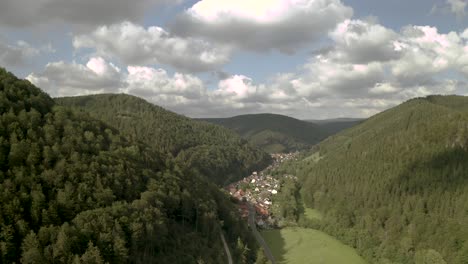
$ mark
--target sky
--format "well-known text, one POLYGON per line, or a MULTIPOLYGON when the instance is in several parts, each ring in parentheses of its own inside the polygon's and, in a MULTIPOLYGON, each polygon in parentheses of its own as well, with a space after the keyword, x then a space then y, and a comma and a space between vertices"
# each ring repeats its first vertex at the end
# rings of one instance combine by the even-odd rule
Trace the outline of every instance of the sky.
POLYGON ((0 5, 0 65, 21 78, 25 78, 54 97, 72 96, 102 93, 125 93, 135 95, 175 112, 191 117, 225 117, 243 114, 268 112, 287 115, 302 119, 323 119, 343 117, 368 117, 412 98, 436 94, 451 94, 468 95, 468 0, 251 0, 38 0, 1 0, 0 5))

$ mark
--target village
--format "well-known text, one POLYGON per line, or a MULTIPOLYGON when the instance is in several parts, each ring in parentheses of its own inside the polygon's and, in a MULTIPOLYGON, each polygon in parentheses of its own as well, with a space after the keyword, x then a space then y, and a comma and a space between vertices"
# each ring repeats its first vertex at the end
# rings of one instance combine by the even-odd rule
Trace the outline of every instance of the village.
MULTIPOLYGON (((271 154, 273 161, 271 165, 259 172, 255 172, 240 181, 231 184, 225 187, 226 191, 237 201, 239 212, 242 218, 248 219, 249 213, 249 208, 247 203, 250 203, 256 211, 255 218, 255 222, 259 228, 267 229, 276 228, 277 226, 277 221, 272 214, 271 210, 273 203, 273 196, 277 194, 280 190, 280 181, 277 177, 273 177, 270 173, 282 163, 286 161, 296 159, 298 152, 293 153, 279 153, 271 154)), ((288 177, 286 174, 284 177, 288 177)))

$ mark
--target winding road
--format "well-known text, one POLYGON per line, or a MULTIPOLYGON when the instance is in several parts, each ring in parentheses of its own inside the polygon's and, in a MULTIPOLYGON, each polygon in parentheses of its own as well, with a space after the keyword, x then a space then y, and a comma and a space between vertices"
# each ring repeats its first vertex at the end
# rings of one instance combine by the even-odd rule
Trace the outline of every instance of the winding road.
POLYGON ((233 264, 233 262, 230 250, 227 244, 224 236, 224 235, 222 230, 220 234, 221 238, 221 239, 223 243, 224 247, 228 260, 228 264, 233 264))
POLYGON ((249 217, 248 221, 249 225, 252 230, 253 233, 256 238, 258 243, 263 247, 264 252, 266 256, 271 262, 272 264, 276 264, 276 262, 272 253, 267 244, 264 240, 260 233, 258 231, 256 227, 255 220, 255 215, 256 213, 251 203, 248 202, 249 212, 249 217))

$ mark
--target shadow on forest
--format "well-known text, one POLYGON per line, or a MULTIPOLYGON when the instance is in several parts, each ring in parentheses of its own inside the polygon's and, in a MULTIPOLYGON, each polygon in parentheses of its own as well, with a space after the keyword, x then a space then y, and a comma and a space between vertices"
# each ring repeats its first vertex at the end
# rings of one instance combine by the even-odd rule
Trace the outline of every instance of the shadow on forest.
POLYGON ((390 187, 390 192, 397 192, 422 195, 429 190, 438 190, 452 192, 468 184, 468 151, 467 151, 459 147, 444 152, 424 162, 417 162, 410 165, 405 172, 391 182, 390 187))
POLYGON ((274 229, 272 230, 266 230, 262 232, 261 233, 264 239, 267 243, 272 253, 275 258, 277 264, 286 264, 285 260, 286 248, 285 240, 282 236, 280 231, 282 230, 278 229, 274 229))
POLYGON ((297 198, 297 214, 296 214, 297 216, 296 221, 298 221, 300 217, 300 216, 304 216, 305 212, 304 202, 303 201, 302 196, 299 196, 298 200, 297 198))

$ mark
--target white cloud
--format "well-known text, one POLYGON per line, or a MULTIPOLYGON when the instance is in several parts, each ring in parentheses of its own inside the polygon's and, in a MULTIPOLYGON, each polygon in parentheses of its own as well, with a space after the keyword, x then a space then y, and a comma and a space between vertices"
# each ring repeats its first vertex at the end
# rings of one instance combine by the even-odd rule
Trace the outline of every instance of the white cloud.
POLYGON ((187 74, 175 73, 172 77, 168 75, 166 71, 162 69, 157 69, 149 67, 133 66, 127 67, 128 74, 126 77, 127 86, 120 91, 128 93, 135 94, 145 97, 147 96, 154 97, 160 95, 164 95, 181 96, 188 100, 199 99, 206 94, 206 91, 202 81, 197 77, 187 74))
POLYGON ((234 75, 219 81, 215 89, 208 89, 201 79, 189 74, 176 73, 170 77, 165 70, 149 67, 133 66, 126 67, 128 72, 125 78, 125 82, 126 86, 119 91, 143 97, 151 102, 162 106, 177 112, 191 116, 215 116, 220 114, 225 115, 253 111, 258 111, 262 109, 266 111, 277 111, 280 109, 289 109, 288 104, 294 104, 294 102, 285 100, 283 91, 279 89, 272 90, 262 84, 258 85, 254 84, 252 79, 246 76, 240 75, 234 75))
POLYGON ((220 81, 218 87, 219 87, 216 93, 220 95, 243 99, 253 95, 257 89, 252 83, 252 79, 242 75, 235 75, 228 78, 220 81))
MULTIPOLYGON (((351 64, 343 62, 337 62, 320 55, 305 65, 306 73, 298 79, 305 83, 316 83, 317 86, 328 93, 332 92, 352 96, 359 94, 383 80, 383 68, 381 64, 376 62, 365 64, 351 64)), ((305 97, 309 96, 308 91, 302 93, 305 97)), ((312 96, 316 96, 313 92, 312 96)))
POLYGON ((86 65, 74 63, 68 63, 61 61, 46 64, 44 71, 38 74, 32 73, 25 78, 40 87, 53 96, 66 96, 90 94, 109 92, 117 92, 122 85, 121 72, 119 68, 99 57, 95 58, 91 58, 86 65))
POLYGON ((391 30, 373 22, 368 22, 360 20, 347 20, 338 25, 329 35, 336 45, 336 49, 332 51, 336 59, 357 63, 366 63, 374 61, 384 61, 396 59, 401 55, 399 51, 401 48, 397 40, 398 34, 391 30))
POLYGON ((216 89, 212 90, 208 89, 201 79, 190 74, 177 73, 170 75, 163 69, 141 66, 129 66, 123 71, 99 57, 89 59, 86 65, 74 63, 56 62, 47 64, 44 71, 38 74, 32 73, 26 78, 53 96, 60 96, 83 95, 107 92, 118 93, 127 93, 142 97, 151 102, 177 112, 193 116, 215 116, 221 114, 227 115, 242 112, 256 111, 262 109, 266 111, 274 111, 292 109, 297 104, 293 101, 286 102, 284 91, 278 90, 272 92, 264 85, 255 85, 250 78, 240 75, 235 75, 220 81, 216 89))
POLYGON ((85 65, 76 63, 54 62, 47 64, 43 72, 39 73, 31 73, 27 79, 53 96, 60 97, 64 96, 83 95, 101 93, 127 93, 139 96, 159 105, 174 110, 179 110, 183 113, 193 105, 199 107, 203 100, 208 100, 208 92, 200 79, 192 75, 188 74, 176 73, 171 77, 165 70, 148 67, 138 66, 129 66, 123 71, 112 64, 99 57, 93 57, 85 65))
POLYGON ((298 104, 302 106, 300 111, 304 114, 308 106, 317 112, 333 116, 339 114, 364 116, 379 112, 413 97, 425 96, 431 94, 466 94, 468 90, 466 84, 468 64, 466 31, 462 33, 451 32, 446 34, 439 33, 437 28, 426 26, 410 26, 403 29, 401 33, 397 33, 372 22, 356 20, 342 22, 330 35, 335 45, 310 59, 299 71, 280 75, 282 80, 276 80, 276 84, 266 85, 271 93, 287 87, 292 88, 293 92, 288 92, 298 104), (369 54, 359 54, 359 50, 364 53, 365 49, 369 50, 369 54), (384 56, 386 50, 390 56, 384 56), (373 53, 380 56, 368 56, 373 53))
POLYGON ((442 34, 438 32, 437 28, 426 26, 410 26, 403 29, 403 30, 398 42, 402 43, 402 58, 391 63, 391 70, 394 76, 403 82, 408 82, 412 85, 423 83, 437 74, 449 71, 461 72, 466 74, 465 70, 468 65, 468 58, 465 51, 468 50, 468 43, 462 40, 463 34, 459 34, 455 32, 451 32, 447 34, 442 34))
POLYGON ((73 42, 74 49, 91 48, 96 50, 97 55, 103 56, 107 58, 118 58, 122 63, 133 65, 164 64, 172 66, 180 70, 194 72, 207 71, 218 67, 226 63, 230 59, 231 49, 225 46, 213 45, 200 39, 190 38, 181 38, 172 35, 160 27, 150 27, 146 29, 129 21, 109 26, 101 26, 89 34, 75 36, 73 42))
POLYGON ((353 10, 343 4, 338 0, 263 0, 256 1, 244 0, 203 0, 198 2, 177 19, 172 28, 177 34, 188 36, 203 36, 210 40, 235 46, 239 48, 257 51, 266 51, 274 49, 287 53, 295 52, 299 48, 312 41, 320 39, 338 23, 352 16, 353 10))
POLYGON ((410 98, 432 94, 467 94, 466 80, 468 76, 468 29, 463 32, 440 33, 437 28, 426 26, 407 26, 397 33, 371 21, 351 20, 339 24, 330 34, 333 46, 325 52, 320 52, 311 58, 295 72, 280 73, 264 83, 259 83, 250 77, 238 74, 230 75, 224 74, 215 87, 208 88, 206 83, 195 75, 184 73, 169 74, 165 69, 143 66, 128 66, 122 70, 100 57, 93 57, 85 65, 59 62, 48 64, 43 73, 30 75, 28 79, 55 95, 85 94, 105 91, 130 93, 144 98, 151 102, 183 114, 195 117, 227 116, 247 113, 270 112, 296 116, 302 118, 321 118, 349 116, 367 116, 396 105, 410 98), (369 50, 369 54, 364 54, 365 49, 369 50))

